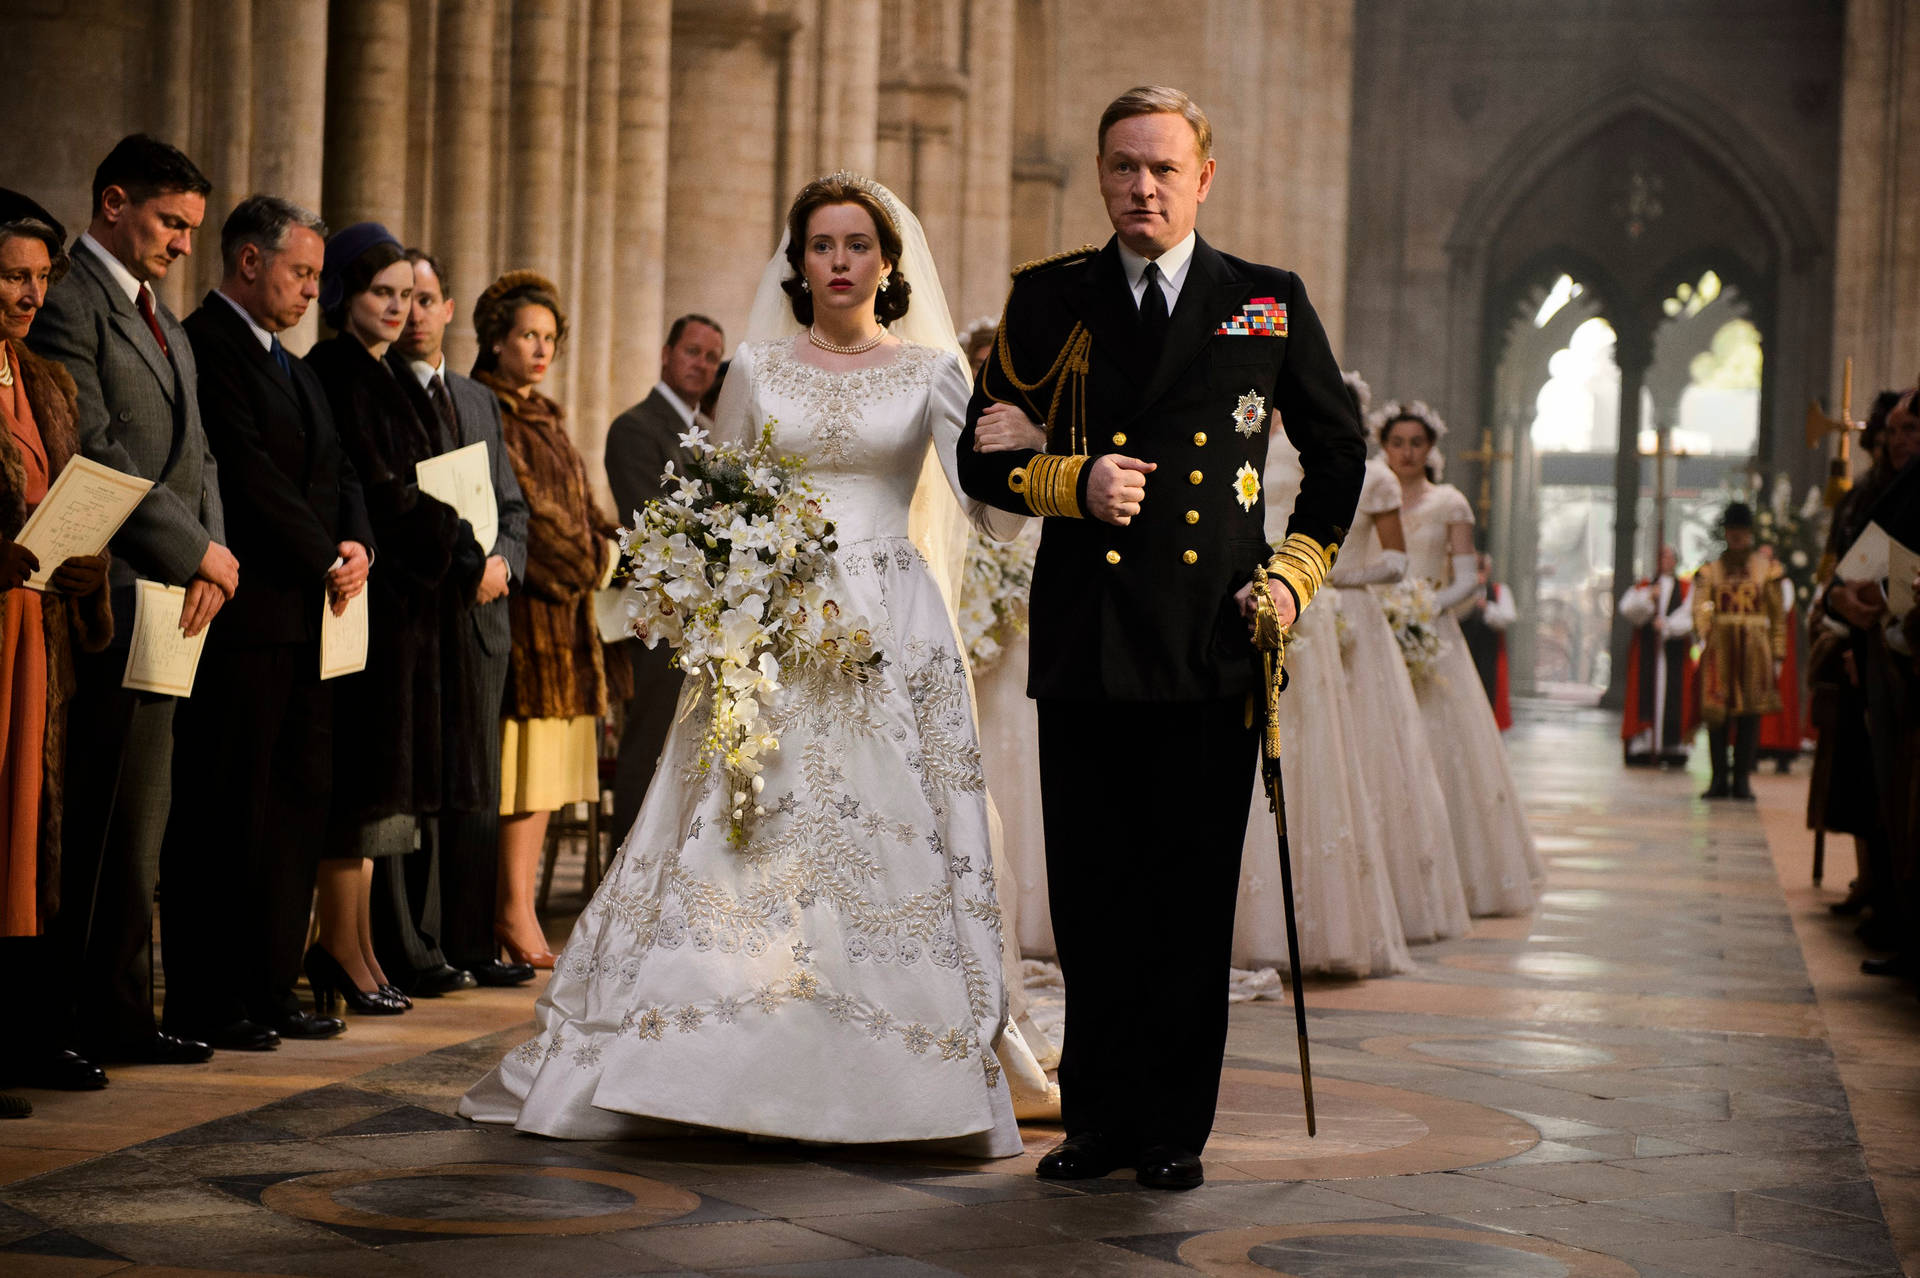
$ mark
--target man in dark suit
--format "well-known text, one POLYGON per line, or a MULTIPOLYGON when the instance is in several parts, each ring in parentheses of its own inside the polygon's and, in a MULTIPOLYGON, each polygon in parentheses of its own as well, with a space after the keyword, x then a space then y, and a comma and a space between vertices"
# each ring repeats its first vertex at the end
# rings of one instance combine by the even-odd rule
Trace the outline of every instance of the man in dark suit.
POLYGON ((322 608, 339 610, 366 585, 372 538, 359 483, 344 452, 317 376, 284 349, 278 335, 298 323, 317 294, 326 226, 315 214, 276 197, 256 195, 240 202, 221 229, 224 280, 184 323, 198 366, 202 420, 217 460, 231 544, 249 563, 249 581, 212 632, 193 696, 177 709, 173 815, 163 847, 164 933, 168 940, 167 1029, 229 1050, 267 1050, 282 1037, 323 1038, 342 1032, 341 1021, 301 1010, 295 996, 331 787, 332 685, 319 677, 322 608))
POLYGON ((1357 501, 1366 453, 1351 399, 1301 282, 1290 272, 1221 255, 1192 230, 1214 174, 1206 116, 1180 91, 1152 87, 1133 90, 1110 106, 1099 125, 1099 174, 1115 238, 1017 271, 1002 323, 1003 340, 976 390, 957 458, 966 491, 999 507, 1046 518, 1031 588, 1031 695, 1037 699, 1045 838, 1057 949, 1074 1008, 1060 1070, 1067 1138, 1038 1167, 1041 1177, 1076 1180, 1130 1165, 1146 1186, 1183 1190, 1200 1184, 1226 1038, 1228 954, 1257 739, 1250 699, 1259 679, 1248 626, 1253 568, 1268 563, 1279 620, 1288 625, 1327 573, 1357 501), (1261 486, 1270 411, 1279 411, 1306 473, 1285 541, 1276 553, 1264 539, 1261 486), (999 401, 1047 422, 1047 450, 1035 452, 986 411, 999 401))
MULTIPOLYGON (((494 934, 500 780, 501 715, 511 643, 507 596, 525 569, 528 510, 504 447, 498 401, 489 390, 447 368, 443 338, 456 306, 445 290, 444 274, 431 256, 416 247, 405 254, 413 264, 415 287, 408 324, 387 357, 397 376, 420 390, 425 405, 456 448, 486 443, 499 525, 472 608, 456 614, 444 651, 448 749, 477 753, 481 803, 464 807, 451 795, 437 818, 422 823, 427 846, 414 856, 388 859, 375 869, 387 875, 375 903, 376 942, 384 966, 404 972, 400 983, 415 995, 435 996, 476 983, 495 986, 517 985, 533 978, 532 967, 500 961, 494 934)), ((449 760, 449 771, 471 766, 449 760)))
MULTIPOLYGON (((620 523, 630 527, 634 511, 663 493, 661 476, 669 460, 683 473, 690 455, 678 440, 696 424, 712 425, 696 413, 698 405, 714 383, 724 352, 724 333, 716 322, 697 313, 675 319, 662 352, 660 380, 646 398, 619 416, 610 426, 605 447, 605 467, 620 523)), ((634 672, 634 693, 626 707, 615 775, 613 824, 616 840, 623 839, 633 824, 652 778, 680 695, 683 673, 671 663, 673 652, 665 644, 651 650, 634 640, 625 644, 634 672)))
POLYGON ((73 270, 50 293, 29 338, 34 351, 63 363, 77 384, 80 443, 85 455, 112 468, 153 480, 155 484, 111 542, 114 643, 103 655, 76 657, 77 693, 70 704, 64 805, 63 928, 68 934, 77 999, 75 1035, 96 1060, 189 1064, 209 1057, 206 1044, 160 1033, 154 1023, 149 988, 148 952, 159 850, 170 807, 173 698, 123 688, 137 577, 186 588, 183 628, 198 634, 238 589, 239 563, 226 546, 216 468, 200 422, 194 356, 187 335, 151 288, 191 246, 211 184, 182 152, 155 138, 133 134, 116 145, 95 172, 92 222, 73 250, 73 270))

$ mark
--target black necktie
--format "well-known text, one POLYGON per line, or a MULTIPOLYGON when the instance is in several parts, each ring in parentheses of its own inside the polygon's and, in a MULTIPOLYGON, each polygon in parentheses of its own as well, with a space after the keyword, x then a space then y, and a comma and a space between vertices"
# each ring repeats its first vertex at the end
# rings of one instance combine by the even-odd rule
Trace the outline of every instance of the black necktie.
POLYGON ((443 433, 446 446, 451 447, 457 443, 460 437, 455 414, 442 378, 437 372, 428 379, 428 393, 443 433))
POLYGON ((270 353, 282 371, 291 382, 292 377, 289 357, 285 349, 276 336, 270 338, 270 353))
POLYGON ((1169 324, 1169 314, 1166 297, 1160 283, 1162 275, 1156 263, 1148 263, 1142 277, 1144 288, 1139 307, 1138 326, 1139 348, 1144 353, 1157 355, 1164 342, 1169 324))

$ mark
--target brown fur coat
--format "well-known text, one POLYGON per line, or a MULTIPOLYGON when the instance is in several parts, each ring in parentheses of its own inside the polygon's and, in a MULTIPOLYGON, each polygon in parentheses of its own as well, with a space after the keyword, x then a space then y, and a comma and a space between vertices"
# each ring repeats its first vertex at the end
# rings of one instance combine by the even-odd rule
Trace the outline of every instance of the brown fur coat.
MULTIPOLYGON (((89 653, 104 650, 112 638, 113 624, 108 592, 104 584, 91 595, 74 599, 51 593, 42 595, 43 634, 47 653, 48 684, 36 882, 40 925, 43 932, 58 910, 66 707, 75 687, 73 646, 89 653)), ((8 352, 40 431, 51 478, 55 478, 78 451, 76 389, 72 376, 58 363, 37 357, 18 343, 8 343, 8 352)), ((0 428, 0 536, 16 537, 26 521, 25 472, 20 450, 10 432, 0 428)), ((11 592, 0 593, 0 614, 8 607, 11 592)))
POLYGON ((475 378, 493 391, 501 407, 504 445, 529 509, 525 579, 514 583, 509 599, 512 642, 504 714, 514 718, 559 718, 606 714, 610 697, 623 698, 631 687, 622 657, 600 644, 593 611, 593 595, 608 568, 615 525, 595 507, 583 459, 569 439, 561 406, 536 391, 523 399, 498 378, 483 370, 475 378))

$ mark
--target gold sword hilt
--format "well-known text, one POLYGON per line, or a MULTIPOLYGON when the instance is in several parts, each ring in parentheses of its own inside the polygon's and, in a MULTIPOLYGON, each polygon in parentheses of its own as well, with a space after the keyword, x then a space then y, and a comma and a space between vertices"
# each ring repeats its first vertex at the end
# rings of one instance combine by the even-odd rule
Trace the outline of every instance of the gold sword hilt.
POLYGON ((1263 737, 1263 753, 1267 760, 1278 760, 1281 753, 1279 722, 1279 695, 1286 685, 1285 651, 1290 638, 1289 628, 1280 623, 1269 590, 1269 575, 1264 563, 1254 567, 1253 594, 1255 609, 1253 644, 1262 654, 1264 674, 1265 719, 1263 737))

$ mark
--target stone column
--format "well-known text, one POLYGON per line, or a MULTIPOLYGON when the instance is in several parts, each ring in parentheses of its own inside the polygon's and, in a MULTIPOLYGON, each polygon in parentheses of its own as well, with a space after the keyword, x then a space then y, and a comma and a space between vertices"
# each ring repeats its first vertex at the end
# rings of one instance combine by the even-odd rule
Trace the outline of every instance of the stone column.
POLYGON ((433 170, 432 222, 426 245, 449 276, 442 283, 456 303, 455 316, 447 331, 446 352, 449 366, 462 372, 471 366, 475 351, 471 319, 472 304, 496 274, 492 219, 495 202, 493 128, 496 89, 495 66, 496 7, 493 0, 443 0, 433 69, 436 80, 433 170))
POLYGON ((1013 175, 1015 0, 970 0, 968 60, 970 86, 965 115, 961 263, 960 277, 945 280, 957 325, 967 325, 986 314, 998 315, 1007 291, 1010 265, 1013 175))
POLYGON ((1855 359, 1856 410, 1876 388, 1909 385, 1920 367, 1920 165, 1913 162, 1920 145, 1920 7, 1911 0, 1849 0, 1847 9, 1840 136, 1839 204, 1836 223, 1834 331, 1829 409, 1837 409, 1843 360, 1855 359))
MULTIPOLYGON (((1630 332, 1623 325, 1617 333, 1616 358, 1621 374, 1615 466, 1615 501, 1613 573, 1616 594, 1635 579, 1641 468, 1638 447, 1642 391, 1652 359, 1652 342, 1645 334, 1630 332)), ((1616 614, 1611 630, 1609 680, 1601 705, 1616 709, 1624 703, 1625 664, 1632 631, 1616 614)))
POLYGON ((715 316, 732 336, 741 334, 761 270, 776 245, 787 193, 778 191, 780 66, 776 54, 788 28, 780 15, 769 14, 763 0, 679 0, 673 14, 671 104, 668 157, 665 315, 697 310, 715 316))
MULTIPOLYGON (((252 189, 286 198, 317 212, 321 207, 326 112, 327 8, 300 0, 253 0, 253 122, 250 161, 252 189)), ((299 326, 282 335, 283 342, 296 353, 304 353, 316 338, 319 328, 318 312, 312 307, 299 326)))
POLYGON ((212 182, 203 228, 195 238, 195 252, 169 272, 169 283, 176 274, 185 294, 180 303, 189 311, 221 277, 219 230, 231 208, 254 189, 251 168, 254 117, 253 0, 200 0, 193 17, 197 66, 221 68, 219 76, 196 76, 194 126, 186 139, 176 139, 212 182))
POLYGON ((659 350, 664 333, 662 311, 665 277, 665 233, 667 217, 669 84, 672 71, 672 0, 622 0, 613 254, 609 264, 613 283, 609 399, 616 412, 640 400, 657 378, 659 350))
POLYGON ((579 228, 576 313, 572 359, 575 372, 573 399, 568 405, 573 439, 583 455, 596 492, 605 498, 603 455, 606 431, 612 417, 628 404, 613 404, 611 357, 615 320, 613 267, 615 252, 618 153, 621 81, 621 0, 591 0, 582 146, 584 155, 583 217, 579 228))
POLYGON ((563 240, 570 193, 566 183, 564 136, 567 125, 568 0, 513 0, 506 182, 510 203, 505 269, 533 269, 556 279, 562 274, 563 240))
POLYGON ((944 285, 954 289, 962 279, 964 136, 969 83, 961 68, 960 9, 939 0, 903 0, 892 12, 896 26, 884 27, 876 176, 912 207, 923 226, 944 285))
POLYGON ((882 14, 879 0, 821 0, 818 16, 815 102, 816 150, 812 167, 820 174, 842 168, 872 174, 876 163, 876 132, 879 106, 880 58, 882 14))
POLYGON ((364 219, 380 221, 397 235, 404 234, 407 167, 406 84, 411 73, 408 0, 332 0, 328 35, 323 214, 335 229, 364 219))

